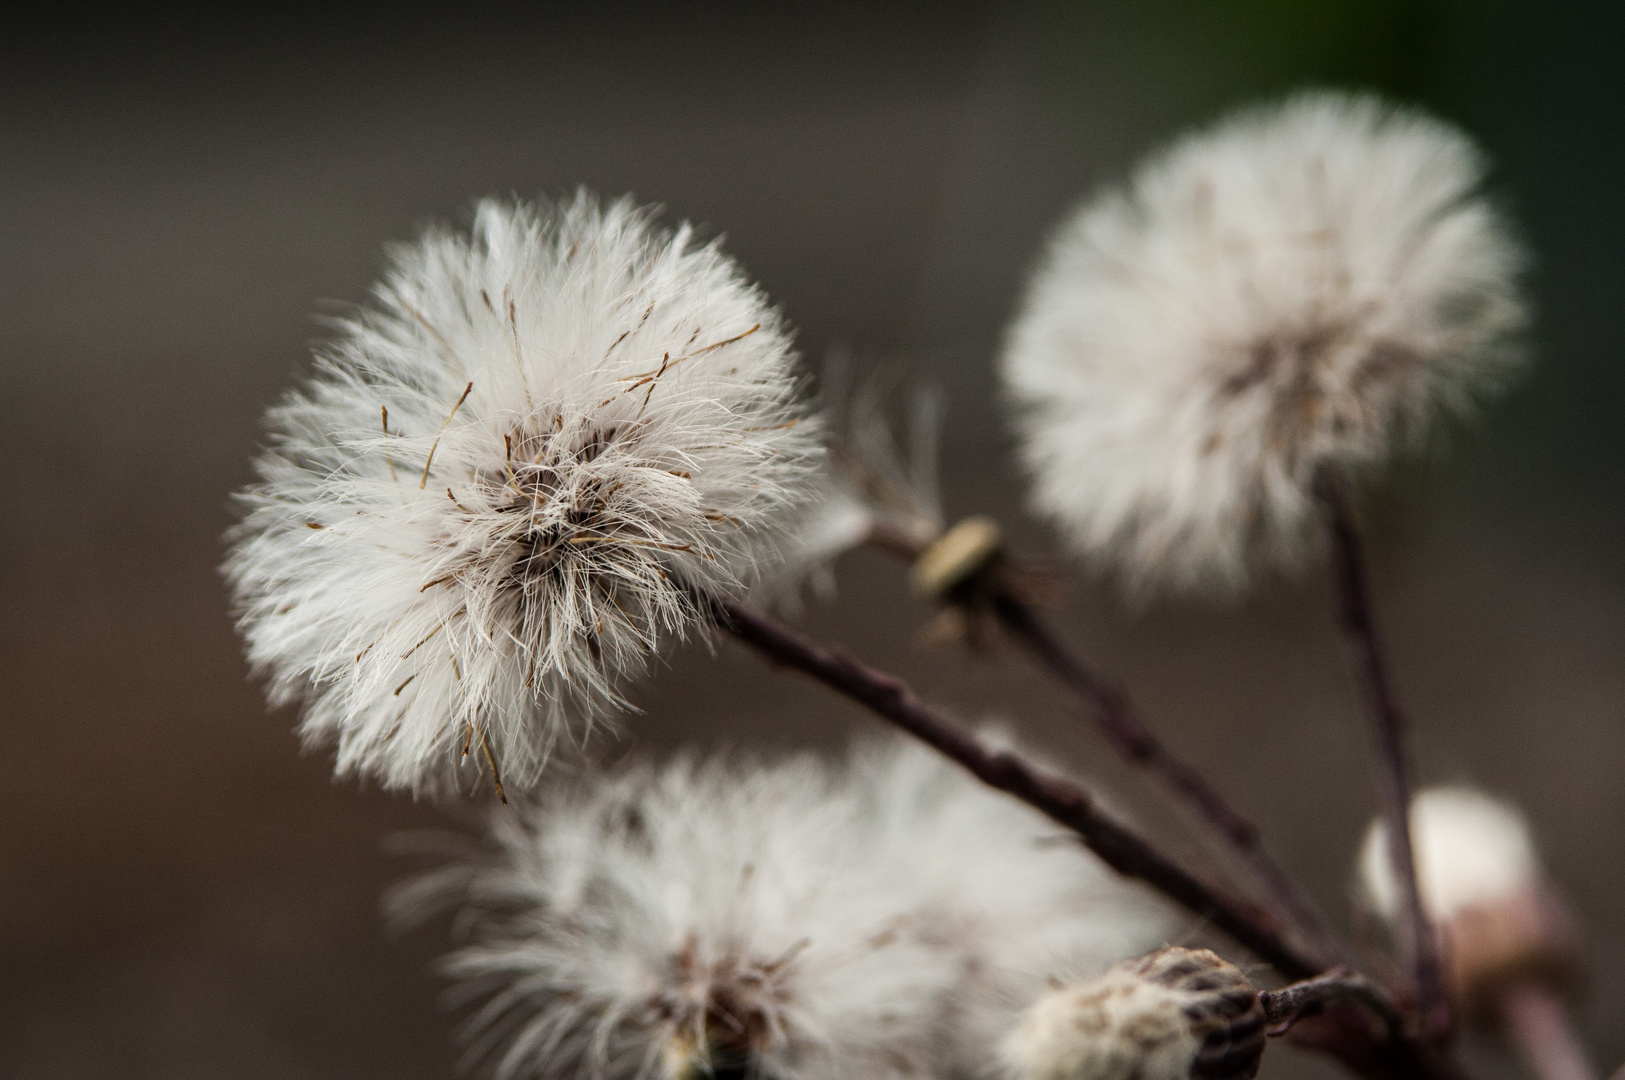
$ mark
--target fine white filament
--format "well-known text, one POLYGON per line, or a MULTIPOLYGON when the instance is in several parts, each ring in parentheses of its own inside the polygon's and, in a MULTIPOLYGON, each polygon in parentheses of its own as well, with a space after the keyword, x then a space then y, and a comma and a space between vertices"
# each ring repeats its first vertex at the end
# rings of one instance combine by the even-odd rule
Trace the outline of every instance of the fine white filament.
POLYGON ((997 1043, 1056 973, 1100 970, 1165 938, 1173 927, 1167 907, 1055 834, 1046 821, 914 745, 859 743, 843 763, 802 756, 776 762, 722 761, 634 767, 566 789, 550 786, 539 807, 492 816, 494 852, 456 862, 397 893, 395 911, 410 918, 439 906, 462 905, 475 939, 447 962, 470 996, 489 996, 473 1020, 476 1053, 494 1059, 499 1078, 585 1076, 612 1080, 714 1073, 792 1079, 980 1076, 994 1070, 997 1043))
POLYGON ((1317 92, 1238 114, 1174 144, 1142 165, 1126 185, 1086 204, 1057 233, 1009 333, 1003 363, 1038 507, 1057 521, 1078 553, 1120 577, 1132 594, 1169 588, 1233 592, 1265 568, 1294 568, 1315 546, 1313 483, 1319 470, 1380 464, 1441 408, 1458 409, 1500 383, 1518 356, 1512 342, 1526 320, 1517 285, 1522 252, 1479 189, 1484 165, 1469 139, 1448 124, 1362 97, 1317 92))
POLYGON ((560 734, 578 736, 605 708, 624 705, 619 687, 647 667, 664 635, 680 635, 697 624, 688 586, 738 593, 772 549, 820 456, 817 426, 803 417, 789 332, 762 294, 714 244, 695 244, 688 225, 666 232, 627 199, 605 205, 584 193, 558 207, 485 202, 477 207, 471 236, 436 230, 397 251, 372 308, 349 318, 318 356, 314 377, 269 412, 270 446, 257 463, 260 481, 240 496, 247 513, 226 566, 253 665, 269 674, 273 701, 303 700, 302 734, 308 743, 337 746, 337 772, 369 775, 389 787, 431 791, 458 781, 460 769, 499 770, 510 785, 533 782, 560 734))

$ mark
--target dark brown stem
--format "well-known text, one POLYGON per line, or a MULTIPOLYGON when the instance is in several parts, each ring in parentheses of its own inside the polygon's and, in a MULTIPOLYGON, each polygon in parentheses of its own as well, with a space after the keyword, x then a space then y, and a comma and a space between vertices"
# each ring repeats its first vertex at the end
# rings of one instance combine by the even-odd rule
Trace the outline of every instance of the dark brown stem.
MULTIPOLYGON (((774 663, 800 671, 866 707, 957 763, 988 786, 1008 793, 1078 835, 1086 846, 1116 871, 1138 879, 1200 916, 1290 979, 1308 979, 1321 973, 1314 962, 1284 938, 1270 915, 1186 871, 1130 829, 1101 811, 1087 791, 1069 780, 1033 766, 1014 753, 989 746, 914 697, 906 684, 833 648, 813 642, 744 605, 695 589, 693 599, 717 626, 774 663)), ((1455 1080, 1459 1075, 1449 1061, 1398 1031, 1377 1032, 1345 1008, 1332 1007, 1294 1030, 1293 1041, 1330 1053, 1369 1080, 1455 1080)))
MULTIPOLYGON (((1014 594, 1000 579, 997 565, 969 581, 965 587, 980 590, 1011 637, 1089 707, 1101 732, 1123 759, 1157 776, 1203 822, 1230 845, 1304 940, 1320 970, 1348 961, 1346 952, 1306 893, 1265 846, 1259 829, 1229 802, 1205 776, 1170 752, 1141 719, 1123 690, 1071 651, 1025 600, 1014 594)), ((926 546, 905 531, 882 521, 872 525, 868 540, 870 545, 911 562, 918 557, 926 546)))
POLYGON ((1337 473, 1325 472, 1317 480, 1315 490, 1325 511, 1330 532, 1335 576, 1341 602, 1339 623, 1353 653, 1363 706, 1371 723, 1379 810, 1384 824, 1391 869, 1398 891, 1397 934, 1403 960, 1411 977, 1424 1034, 1439 1037, 1449 1030, 1449 1008, 1445 995, 1436 935, 1420 898, 1410 825, 1412 782, 1404 716, 1399 708, 1375 623, 1360 536, 1346 482, 1337 473))
POLYGON ((1576 1034, 1570 1024, 1564 1004, 1548 986, 1534 983, 1521 983, 1502 993, 1497 1004, 1507 1031, 1531 1067, 1542 1080, 1594 1080, 1595 1075, 1576 1034))
POLYGON ((717 625, 777 663, 795 668, 865 706, 959 764, 987 785, 1014 796, 1078 835, 1087 847, 1118 872, 1141 880, 1198 915, 1292 979, 1310 978, 1321 970, 1313 957, 1305 956, 1282 937, 1270 914, 1191 874, 1124 825, 1102 812, 1088 791, 1058 775, 1038 769, 1010 751, 993 748, 917 699, 904 683, 837 650, 813 642, 744 605, 702 593, 698 597, 717 625))
POLYGON ((1261 991, 1258 996, 1267 1023, 1272 1026, 1271 1035, 1284 1035, 1298 1019, 1336 1005, 1353 1004, 1363 1006, 1382 1021, 1390 1035, 1403 1031, 1404 1021, 1396 1005, 1384 990, 1364 977, 1344 968, 1339 968, 1318 977, 1293 984, 1276 991, 1261 991))
POLYGON ((1343 948, 1305 892, 1265 846, 1259 828, 1237 810, 1199 771, 1177 757, 1143 724, 1124 692, 1073 654, 1025 602, 992 581, 990 590, 994 611, 1007 632, 1079 697, 1091 704, 1098 726, 1122 758, 1153 773, 1204 822, 1230 845, 1267 893, 1282 907, 1294 928, 1300 933, 1322 969, 1347 960, 1343 948))

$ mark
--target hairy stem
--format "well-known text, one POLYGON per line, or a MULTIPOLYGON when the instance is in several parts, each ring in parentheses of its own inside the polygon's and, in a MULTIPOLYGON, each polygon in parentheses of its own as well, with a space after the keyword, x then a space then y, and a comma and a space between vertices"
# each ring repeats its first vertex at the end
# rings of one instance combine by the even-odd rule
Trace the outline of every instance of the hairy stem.
POLYGON ((1391 870, 1397 886, 1398 904, 1397 932, 1402 958, 1412 980, 1423 1032, 1433 1038, 1447 1033, 1450 1023, 1436 936, 1420 897, 1410 823, 1412 776, 1406 740, 1406 724, 1395 695, 1389 668, 1375 624, 1362 545, 1347 484, 1339 474, 1324 472, 1317 480, 1315 491, 1325 511, 1332 542, 1335 575, 1341 603, 1339 623, 1353 653, 1362 702, 1371 725, 1379 812, 1384 824, 1391 870))
MULTIPOLYGON (((1108 742, 1124 760, 1153 774, 1201 821, 1228 844, 1268 894, 1277 902, 1321 969, 1347 961, 1345 949, 1304 890, 1269 851, 1257 826, 1234 807, 1201 772, 1174 755, 1145 724, 1123 690, 1071 651, 1025 600, 1014 594, 994 572, 976 575, 965 587, 980 591, 1004 629, 1028 654, 1086 704, 1108 742)), ((925 546, 903 531, 880 523, 870 529, 869 544, 908 561, 918 558, 925 546)))
POLYGON ((1506 1030, 1536 1074, 1543 1080, 1594 1080, 1595 1075, 1569 1019, 1562 1001, 1546 986, 1534 983, 1522 983, 1503 992, 1497 1004, 1506 1030))

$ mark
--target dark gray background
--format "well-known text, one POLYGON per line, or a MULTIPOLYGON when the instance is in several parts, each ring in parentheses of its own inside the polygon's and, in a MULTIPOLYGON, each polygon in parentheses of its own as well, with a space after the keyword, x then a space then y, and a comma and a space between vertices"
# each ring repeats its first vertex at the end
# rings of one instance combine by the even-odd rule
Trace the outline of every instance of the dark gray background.
MULTIPOLYGON (((1442 453, 1406 468, 1370 507, 1381 613, 1417 725, 1426 779, 1472 779, 1521 800, 1592 932, 1595 976, 1583 1023, 1603 1066, 1625 1059, 1625 784, 1625 542, 1621 311, 1621 16, 1548 2, 1117 2, 1082 5, 750 8, 284 9, 274 18, 87 13, 0 30, 0 631, 5 764, 0 766, 0 1074, 33 1077, 438 1078, 453 1074, 455 1022, 427 965, 444 946, 444 926, 390 941, 376 918, 378 892, 407 868, 382 850, 391 831, 442 821, 434 809, 332 781, 324 758, 298 756, 290 713, 269 714, 245 673, 215 570, 230 490, 246 480, 260 412, 303 366, 323 302, 362 300, 388 241, 463 215, 476 195, 631 191, 727 236, 728 246, 789 312, 811 357, 838 343, 902 361, 950 393, 945 472, 950 510, 998 512, 1031 552, 1051 544, 1022 514, 991 373, 998 336, 1045 229, 1079 196, 1160 140, 1231 105, 1307 83, 1374 87, 1441 112, 1476 133, 1496 163, 1494 185, 1537 251, 1538 358, 1525 381, 1442 453)), ((1367 813, 1365 758, 1347 666, 1329 626, 1326 584, 1313 574, 1230 609, 1174 603, 1136 614, 1081 579, 1063 620, 1068 632, 1128 683, 1173 743, 1212 769, 1332 911, 1345 912, 1349 862, 1367 813)), ((973 664, 915 646, 924 611, 880 559, 859 554, 844 564, 845 601, 808 619, 969 717, 1003 715, 1098 782, 1172 844, 1190 848, 1181 824, 1112 763, 1097 740, 1014 656, 973 664)), ((626 745, 832 743, 867 722, 827 694, 724 647, 716 660, 692 648, 643 689, 626 745)), ((1273 1051, 1268 1075, 1308 1070, 1303 1059, 1273 1051)))

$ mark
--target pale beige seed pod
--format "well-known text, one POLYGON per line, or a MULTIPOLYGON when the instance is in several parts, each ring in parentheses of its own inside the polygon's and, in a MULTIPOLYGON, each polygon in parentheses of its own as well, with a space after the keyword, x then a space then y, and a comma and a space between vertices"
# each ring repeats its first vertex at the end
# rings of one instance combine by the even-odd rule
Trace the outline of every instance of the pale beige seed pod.
MULTIPOLYGON (((1410 812, 1422 902, 1438 929, 1453 1000, 1469 1020, 1492 1018, 1500 998, 1510 987, 1531 982, 1564 991, 1573 989, 1581 971, 1579 934, 1572 916, 1542 870, 1527 821, 1517 807, 1472 788, 1446 785, 1417 793, 1410 812)), ((1360 857, 1361 886, 1369 908, 1386 923, 1394 922, 1398 896, 1389 863, 1385 831, 1374 821, 1367 835, 1360 857)))
POLYGON ((1171 947, 1119 964, 1094 981, 1058 985, 1033 1004, 1001 1048, 1007 1075, 1018 1080, 1245 1080, 1257 1074, 1265 1044, 1264 1016, 1255 989, 1241 971, 1211 951, 1171 947))

